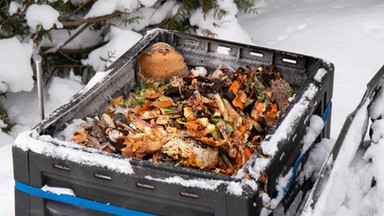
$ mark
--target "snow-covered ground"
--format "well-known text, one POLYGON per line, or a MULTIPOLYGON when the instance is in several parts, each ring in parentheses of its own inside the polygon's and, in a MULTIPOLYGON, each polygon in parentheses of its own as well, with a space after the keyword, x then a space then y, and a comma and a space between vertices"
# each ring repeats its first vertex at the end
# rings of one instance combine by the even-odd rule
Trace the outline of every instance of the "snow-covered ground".
MULTIPOLYGON (((230 14, 228 20, 223 20, 222 28, 218 34, 221 38, 246 42, 252 38, 253 43, 261 46, 319 57, 334 64, 335 70, 332 122, 332 139, 337 137, 347 115, 355 109, 363 95, 366 84, 384 63, 384 4, 379 0, 285 0, 261 0, 256 2, 258 15, 241 15, 238 23, 230 24, 236 14, 230 14), (244 31, 249 34, 244 36, 244 31)), ((11 85, 13 89, 8 89, 7 98, 0 98, 8 109, 13 121, 17 123, 10 136, 0 132, 0 157, 3 161, 3 165, 0 171, 0 188, 1 196, 0 215, 14 215, 13 186, 11 146, 18 133, 29 129, 39 121, 38 108, 35 91, 30 85, 32 81, 27 78, 17 79, 8 76, 14 68, 16 61, 19 66, 21 61, 28 61, 31 51, 31 46, 13 41, 0 40, 0 80, 8 82, 20 81, 11 85), (11 43, 20 51, 11 57, 5 50, 11 43), (25 92, 19 92, 21 88, 25 92)), ((380 193, 384 184, 380 170, 381 158, 383 151, 380 147, 370 148, 366 156, 360 153, 347 173, 356 175, 351 184, 345 184, 333 191, 339 195, 337 202, 329 203, 330 210, 326 214, 319 209, 319 215, 378 215, 384 215, 384 211, 381 206, 384 201, 384 196, 380 193), (377 171, 376 186, 374 190, 369 190, 371 182, 368 177, 376 176, 377 171), (372 164, 367 163, 371 158, 372 164), (352 188, 347 190, 348 185, 352 188)), ((79 77, 71 76, 65 79, 56 78, 45 88, 46 113, 50 113, 56 108, 67 101, 69 97, 82 88, 79 77)), ((114 32, 114 44, 120 44, 115 40, 122 40, 119 34, 129 34, 128 30, 114 32)), ((30 68, 26 67, 22 70, 32 73, 30 68)), ((201 24, 196 13, 196 23, 201 24)), ((7 87, 0 83, 1 90, 7 87)), ((131 31, 131 35, 137 36, 131 31)))
POLYGON ((240 22, 244 29, 248 31, 256 44, 273 48, 316 56, 333 63, 335 67, 332 126, 332 138, 337 136, 347 115, 354 110, 364 93, 366 84, 371 78, 384 64, 383 60, 384 40, 384 13, 382 13, 384 3, 378 0, 361 1, 357 0, 340 0, 336 1, 326 0, 314 0, 308 1, 289 0, 266 1, 265 7, 259 6, 259 15, 255 17, 245 16, 241 18, 240 22))

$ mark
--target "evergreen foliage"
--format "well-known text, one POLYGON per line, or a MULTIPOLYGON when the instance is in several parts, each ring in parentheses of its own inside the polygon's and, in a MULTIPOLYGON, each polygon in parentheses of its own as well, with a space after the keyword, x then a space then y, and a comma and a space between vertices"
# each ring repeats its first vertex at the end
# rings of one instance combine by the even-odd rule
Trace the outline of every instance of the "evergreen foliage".
POLYGON ((0 125, 0 128, 2 132, 9 133, 14 125, 11 121, 9 117, 7 109, 4 106, 0 101, 0 119, 4 125, 0 125))
POLYGON ((253 1, 249 0, 234 0, 234 2, 237 6, 237 7, 241 12, 248 13, 255 13, 257 12, 255 7, 253 3, 253 1))
MULTIPOLYGON (((32 40, 38 48, 38 52, 43 58, 43 78, 46 84, 54 76, 64 77, 71 71, 83 78, 83 82, 86 84, 95 72, 91 67, 81 63, 81 59, 86 58, 91 51, 106 44, 108 37, 112 25, 116 25, 116 20, 121 21, 121 24, 126 26, 139 23, 143 17, 137 16, 131 17, 129 12, 124 12, 116 11, 111 14, 99 17, 87 18, 83 18, 97 0, 87 0, 79 5, 75 4, 68 0, 0 0, 0 39, 10 38, 16 36, 20 41, 25 42, 32 40), (63 29, 70 31, 81 27, 78 33, 79 34, 87 28, 99 35, 100 39, 99 43, 91 47, 74 49, 64 49, 64 44, 60 47, 42 47, 41 43, 44 38, 52 41, 51 30, 46 30, 38 26, 36 32, 31 32, 29 28, 25 17, 27 9, 31 4, 46 4, 51 6, 60 13, 59 21, 63 24, 63 29), (18 5, 18 11, 13 14, 9 14, 9 7, 12 1, 18 5), (53 53, 52 48, 55 48, 53 53)), ((221 8, 218 2, 221 0, 175 0, 180 6, 174 16, 155 25, 147 26, 146 29, 159 27, 184 32, 195 33, 198 27, 190 24, 189 19, 195 10, 201 9, 205 15, 213 9, 215 19, 221 19, 229 13, 221 8)), ((246 13, 255 13, 256 10, 251 0, 233 0, 239 11, 246 13)), ((4 106, 0 103, 0 119, 9 126, 1 129, 4 131, 9 131, 12 125, 7 112, 4 106)), ((159 7, 167 1, 165 0, 157 0, 155 7, 159 7)), ((68 40, 63 42, 66 44, 78 36, 76 32, 68 40)), ((101 58, 101 61, 109 62, 114 53, 110 53, 109 58, 101 58)))

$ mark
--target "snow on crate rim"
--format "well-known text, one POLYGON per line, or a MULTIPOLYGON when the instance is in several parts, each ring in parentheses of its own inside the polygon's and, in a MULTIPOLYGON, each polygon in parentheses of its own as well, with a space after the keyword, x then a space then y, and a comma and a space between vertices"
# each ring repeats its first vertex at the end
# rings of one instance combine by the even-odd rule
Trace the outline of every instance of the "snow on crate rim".
POLYGON ((200 188, 201 189, 214 191, 218 189, 220 185, 226 186, 228 194, 239 196, 243 194, 244 190, 247 186, 253 190, 251 191, 256 191, 258 188, 257 184, 254 180, 248 179, 243 179, 240 181, 229 181, 209 179, 198 178, 192 179, 184 179, 178 176, 170 177, 162 179, 163 178, 155 178, 151 176, 145 176, 146 179, 154 181, 162 182, 170 184, 175 184, 180 185, 186 187, 200 188))
POLYGON ((82 147, 74 144, 70 142, 60 140, 52 137, 48 135, 39 136, 36 130, 22 132, 18 135, 15 140, 15 146, 25 151, 29 150, 36 153, 60 159, 64 160, 68 160, 79 164, 92 166, 105 167, 111 170, 126 174, 134 174, 132 166, 130 162, 130 158, 116 158, 106 154, 102 154, 97 150, 82 147))
MULTIPOLYGON (((274 133, 267 136, 265 141, 262 142, 261 146, 264 154, 272 156, 275 155, 278 150, 278 145, 281 141, 286 140, 290 137, 294 135, 294 127, 295 121, 301 117, 309 107, 320 89, 321 88, 312 83, 310 83, 297 103, 293 105, 293 106, 279 126, 274 133)), ((260 173, 265 170, 269 165, 271 161, 271 157, 267 158, 257 158, 253 166, 247 169, 247 171, 254 179, 258 179, 260 177, 260 173)))
POLYGON ((291 109, 287 114, 284 119, 273 134, 267 136, 271 139, 268 139, 261 144, 262 149, 264 154, 270 155, 274 155, 278 150, 278 146, 277 146, 279 142, 287 139, 291 136, 293 136, 294 126, 295 122, 302 116, 309 107, 320 89, 319 87, 312 83, 310 83, 297 103, 293 105, 291 109))
POLYGON ((324 68, 320 68, 317 72, 314 77, 314 80, 320 83, 321 83, 323 77, 328 73, 324 68))
POLYGON ((148 35, 156 34, 158 32, 170 32, 169 30, 160 28, 154 28, 152 29, 151 29, 147 31, 146 32, 144 36, 145 37, 150 36, 148 35))
POLYGON ((88 91, 97 84, 102 82, 104 79, 114 68, 109 68, 108 70, 104 71, 100 71, 96 72, 96 73, 83 88, 83 89, 80 90, 80 93, 84 93, 88 91))

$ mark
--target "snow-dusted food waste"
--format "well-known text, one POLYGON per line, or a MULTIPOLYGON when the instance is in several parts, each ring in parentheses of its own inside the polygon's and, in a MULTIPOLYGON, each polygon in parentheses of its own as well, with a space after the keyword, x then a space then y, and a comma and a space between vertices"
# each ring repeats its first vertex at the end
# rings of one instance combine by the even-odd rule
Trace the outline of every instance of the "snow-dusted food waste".
POLYGON ((193 68, 194 74, 189 74, 184 72, 186 65, 181 55, 175 52, 171 46, 162 43, 160 48, 158 43, 146 50, 139 59, 141 73, 145 75, 146 80, 141 87, 136 87, 126 96, 121 96, 114 98, 104 114, 86 117, 81 123, 73 123, 65 131, 72 130, 66 138, 81 145, 140 159, 149 160, 153 162, 175 162, 176 165, 201 169, 229 175, 234 175, 246 163, 253 153, 258 153, 258 147, 274 126, 279 118, 285 110, 293 93, 293 89, 283 78, 276 66, 241 67, 234 71, 228 67, 223 67, 211 72, 207 75, 202 68, 197 69, 193 68), (170 77, 166 73, 167 71, 179 75, 170 77), (204 72, 199 74, 196 70, 204 72))

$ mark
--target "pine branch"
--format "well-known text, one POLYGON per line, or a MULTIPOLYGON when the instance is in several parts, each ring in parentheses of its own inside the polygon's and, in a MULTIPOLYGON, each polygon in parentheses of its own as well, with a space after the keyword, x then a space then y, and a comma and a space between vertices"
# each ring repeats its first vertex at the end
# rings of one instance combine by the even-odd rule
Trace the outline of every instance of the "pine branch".
POLYGON ((258 12, 257 11, 254 5, 253 1, 249 0, 234 0, 234 2, 239 10, 240 11, 244 12, 245 13, 250 13, 254 14, 258 12))
POLYGON ((115 17, 119 16, 123 13, 119 11, 116 11, 112 13, 107 15, 96 17, 95 17, 84 19, 79 20, 75 21, 64 21, 60 22, 62 23, 64 27, 77 26, 79 26, 85 23, 96 23, 111 19, 115 17))
POLYGON ((71 13, 66 17, 61 20, 68 20, 73 16, 76 14, 82 9, 90 3, 96 0, 87 0, 87 1, 83 3, 71 13))
POLYGON ((204 14, 208 13, 209 10, 213 8, 217 7, 216 0, 202 0, 204 1, 200 1, 201 7, 203 11, 204 14))
POLYGON ((0 15, 3 20, 7 20, 8 18, 7 14, 3 11, 1 9, 0 11, 0 15))
POLYGON ((215 8, 214 15, 215 18, 221 20, 224 16, 228 15, 228 12, 223 9, 219 8, 215 8))
POLYGON ((9 133, 14 125, 10 119, 8 113, 7 109, 4 106, 0 101, 0 121, 1 119, 6 126, 0 128, 2 132, 9 133))
MULTIPOLYGON (((62 48, 58 49, 57 52, 65 54, 72 55, 86 54, 99 47, 105 44, 106 43, 100 43, 102 44, 97 44, 97 45, 85 48, 70 49, 62 48)), ((53 47, 43 47, 39 48, 41 49, 43 53, 48 50, 52 48, 53 47)), ((78 62, 77 60, 76 62, 78 62)))
POLYGON ((79 35, 86 29, 89 27, 90 23, 87 23, 82 27, 74 34, 63 43, 64 44, 60 46, 59 49, 59 50, 69 43, 79 35))

